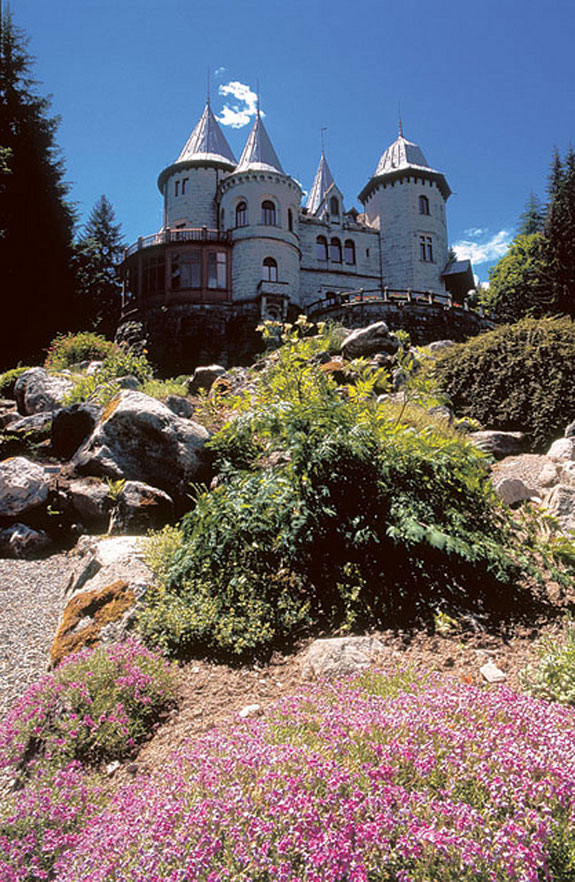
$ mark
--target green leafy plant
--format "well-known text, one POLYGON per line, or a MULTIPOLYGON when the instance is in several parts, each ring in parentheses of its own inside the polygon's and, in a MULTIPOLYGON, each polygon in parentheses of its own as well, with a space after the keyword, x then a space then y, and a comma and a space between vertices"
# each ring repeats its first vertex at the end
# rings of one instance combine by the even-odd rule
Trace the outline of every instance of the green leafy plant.
POLYGON ((162 400, 171 395, 185 397, 187 394, 187 377, 182 376, 180 377, 161 380, 155 379, 146 379, 143 385, 142 390, 145 394, 157 399, 162 400))
POLYGON ((75 364, 89 360, 104 360, 118 351, 118 346, 101 335, 90 331, 85 331, 77 333, 60 334, 53 340, 48 349, 45 364, 46 369, 56 371, 68 368, 75 364))
POLYGON ((133 376, 143 384, 152 378, 153 370, 151 365, 145 355, 137 355, 127 349, 120 347, 105 359, 100 369, 91 375, 76 378, 73 389, 66 395, 65 400, 66 405, 84 401, 90 401, 105 406, 117 395, 122 391, 117 381, 120 377, 133 376))
POLYGON ((115 502, 119 499, 124 489, 126 483, 126 479, 114 480, 106 476, 105 480, 107 487, 107 496, 115 502))
POLYGON ((568 704, 575 705, 575 623, 568 617, 564 623, 563 637, 559 640, 555 637, 544 638, 538 644, 537 649, 539 656, 539 662, 535 665, 529 667, 522 672, 521 679, 524 686, 529 692, 536 696, 568 704))
POLYGON ((5 397, 13 398, 14 386, 17 380, 25 371, 30 370, 30 368, 26 366, 18 366, 0 374, 0 396, 5 397))

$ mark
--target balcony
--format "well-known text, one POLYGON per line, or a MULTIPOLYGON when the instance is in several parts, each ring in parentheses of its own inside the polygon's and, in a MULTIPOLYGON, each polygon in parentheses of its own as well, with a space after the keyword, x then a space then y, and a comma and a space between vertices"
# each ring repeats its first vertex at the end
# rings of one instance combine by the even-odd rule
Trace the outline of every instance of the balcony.
POLYGON ((213 230, 206 227, 198 228, 167 229, 151 235, 140 238, 125 250, 124 255, 124 260, 142 249, 146 249, 154 246, 173 243, 192 242, 203 242, 230 243, 230 236, 227 231, 213 230))

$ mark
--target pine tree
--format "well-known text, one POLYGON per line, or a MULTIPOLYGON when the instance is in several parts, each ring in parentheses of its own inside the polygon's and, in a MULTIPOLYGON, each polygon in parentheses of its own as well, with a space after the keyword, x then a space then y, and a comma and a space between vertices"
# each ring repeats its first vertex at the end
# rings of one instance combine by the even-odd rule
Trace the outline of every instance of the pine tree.
POLYGON ((118 279, 117 270, 125 245, 121 231, 121 224, 116 223, 114 210, 111 203, 103 194, 94 207, 81 235, 75 245, 74 252, 74 260, 77 282, 77 319, 81 327, 93 329, 109 336, 114 334, 120 317, 121 299, 121 286, 118 279))
POLYGON ((68 188, 63 181, 64 167, 55 141, 58 119, 49 115, 51 101, 36 94, 36 84, 31 75, 32 60, 26 50, 27 40, 13 24, 11 13, 0 4, 0 288, 2 292, 2 312, 5 331, 0 349, 0 367, 41 357, 43 349, 56 332, 70 328, 73 285, 70 263, 74 213, 66 199, 68 188))
POLYGON ((545 229, 545 209, 537 195, 532 192, 531 193, 520 219, 518 229, 518 236, 532 235, 538 233, 543 233, 545 229))
POLYGON ((556 151, 554 157, 548 186, 549 204, 545 231, 549 242, 552 268, 554 299, 557 312, 575 315, 575 152, 571 146, 563 162, 556 151))

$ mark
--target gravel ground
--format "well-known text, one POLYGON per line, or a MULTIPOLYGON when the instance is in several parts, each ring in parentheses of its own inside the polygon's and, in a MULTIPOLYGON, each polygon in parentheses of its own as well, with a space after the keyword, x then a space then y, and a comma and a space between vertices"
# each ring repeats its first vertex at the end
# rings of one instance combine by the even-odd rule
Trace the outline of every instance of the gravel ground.
POLYGON ((55 554, 43 560, 28 561, 22 560, 0 560, 0 721, 4 718, 13 703, 25 690, 28 686, 46 672, 50 646, 62 608, 60 586, 67 567, 67 558, 65 554, 55 554))

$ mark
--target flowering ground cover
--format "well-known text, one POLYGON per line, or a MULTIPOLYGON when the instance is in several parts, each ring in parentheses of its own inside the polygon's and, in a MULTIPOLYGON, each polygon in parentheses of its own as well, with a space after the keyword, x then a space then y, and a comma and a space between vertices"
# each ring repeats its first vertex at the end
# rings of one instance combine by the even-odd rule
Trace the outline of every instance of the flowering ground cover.
MULTIPOLYGON (((174 753, 169 764, 153 776, 122 788, 106 808, 95 815, 56 860, 53 878, 61 882, 219 882, 223 880, 334 882, 429 882, 433 880, 506 880, 567 882, 575 877, 575 713, 571 708, 548 703, 504 688, 492 690, 457 683, 367 674, 354 681, 313 687, 282 703, 263 720, 247 722, 192 743, 174 753)), ((9 879, 40 879, 23 870, 9 879)))

